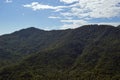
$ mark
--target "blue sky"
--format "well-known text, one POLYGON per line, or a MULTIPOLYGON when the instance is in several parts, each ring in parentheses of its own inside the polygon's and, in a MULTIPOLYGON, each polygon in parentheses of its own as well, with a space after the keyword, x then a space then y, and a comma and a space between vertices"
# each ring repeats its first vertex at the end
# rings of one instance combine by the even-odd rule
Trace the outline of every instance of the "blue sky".
POLYGON ((106 24, 119 25, 120 23, 120 0, 0 0, 0 11, 1 9, 0 16, 0 35, 13 32, 17 30, 29 27, 36 27, 42 29, 49 30, 56 29, 60 29, 75 28, 83 25, 90 24, 106 24))

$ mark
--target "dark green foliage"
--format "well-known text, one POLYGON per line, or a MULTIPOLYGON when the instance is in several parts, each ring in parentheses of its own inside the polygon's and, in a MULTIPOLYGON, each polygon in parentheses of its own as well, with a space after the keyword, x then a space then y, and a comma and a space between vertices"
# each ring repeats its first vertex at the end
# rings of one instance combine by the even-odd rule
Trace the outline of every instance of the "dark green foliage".
POLYGON ((0 67, 7 66, 3 68, 1 68, 0 73, 0 80, 120 80, 120 28, 107 25, 85 25, 85 26, 75 29, 62 30, 52 31, 45 31, 34 28, 30 28, 19 31, 16 32, 12 34, 6 35, 0 37, 0 63, 1 65, 4 61, 4 64, 6 64, 0 67), (9 64, 13 64, 14 62, 19 61, 19 62, 20 63, 9 66, 7 64, 7 60, 9 64))

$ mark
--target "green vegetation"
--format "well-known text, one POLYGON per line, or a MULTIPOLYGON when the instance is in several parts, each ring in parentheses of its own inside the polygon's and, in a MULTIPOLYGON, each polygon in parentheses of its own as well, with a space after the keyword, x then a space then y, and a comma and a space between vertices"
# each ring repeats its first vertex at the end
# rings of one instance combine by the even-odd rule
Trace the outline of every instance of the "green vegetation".
POLYGON ((120 30, 119 26, 117 27, 106 25, 85 25, 85 26, 75 29, 61 30, 45 31, 37 29, 32 27, 32 28, 25 29, 15 32, 11 34, 1 36, 0 39, 0 70, 0 80, 120 80, 120 30))

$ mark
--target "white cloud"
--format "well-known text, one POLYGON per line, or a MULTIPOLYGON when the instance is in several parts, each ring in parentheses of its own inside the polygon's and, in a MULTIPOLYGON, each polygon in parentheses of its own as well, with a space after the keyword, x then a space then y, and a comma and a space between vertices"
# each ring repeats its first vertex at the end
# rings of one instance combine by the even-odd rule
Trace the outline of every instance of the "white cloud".
POLYGON ((62 17, 56 16, 50 16, 47 18, 56 19, 60 19, 62 17))
POLYGON ((32 8, 34 10, 49 9, 56 9, 52 6, 46 5, 41 4, 37 2, 33 2, 30 4, 23 5, 23 7, 32 8))
POLYGON ((61 22, 68 23, 86 23, 86 21, 82 20, 61 20, 61 22))
POLYGON ((81 26, 82 25, 84 25, 88 23, 87 21, 81 20, 62 20, 60 21, 64 23, 63 27, 62 25, 60 29, 64 29, 71 28, 73 29, 81 26))
POLYGON ((61 26, 60 25, 60 29, 73 29, 78 27, 78 25, 70 24, 65 24, 61 26))
MULTIPOLYGON (((38 2, 32 2, 31 4, 27 4, 23 5, 23 7, 30 8, 32 8, 34 10, 39 10, 50 9, 55 11, 53 12, 60 12, 60 15, 68 17, 73 17, 84 18, 88 17, 93 18, 109 18, 113 17, 120 16, 120 6, 118 6, 120 2, 120 0, 60 0, 60 2, 71 3, 76 2, 78 3, 71 4, 68 6, 57 6, 45 5, 38 2), (65 9, 69 9, 70 10, 65 10, 65 9)), ((10 1, 12 0, 5 0, 9 2, 10 1)))
POLYGON ((12 3, 14 1, 10 0, 5 0, 6 3, 12 3))
POLYGON ((60 2, 63 2, 68 4, 73 3, 78 1, 80 0, 60 0, 60 2))
POLYGON ((120 16, 119 13, 120 15, 120 7, 115 6, 120 2, 119 0, 83 0, 85 1, 82 0, 78 3, 80 3, 80 7, 81 5, 84 9, 83 8, 84 11, 87 10, 88 12, 83 12, 86 13, 91 17, 94 18, 108 18, 118 16, 120 16))
POLYGON ((61 9, 68 7, 66 6, 55 6, 45 5, 38 2, 32 2, 31 4, 27 4, 23 5, 23 7, 30 8, 31 8, 36 11, 37 10, 38 10, 51 9, 57 11, 63 10, 61 9))
POLYGON ((79 0, 79 2, 69 6, 72 6, 71 10, 67 12, 63 12, 62 15, 65 16, 71 16, 76 17, 74 16, 81 18, 85 17, 98 18, 109 18, 113 17, 120 16, 120 7, 118 6, 117 6, 120 2, 120 0, 79 0))
MULTIPOLYGON (((23 7, 30 8, 34 10, 40 10, 49 9, 54 10, 52 11, 60 15, 62 20, 59 21, 64 24, 61 28, 62 29, 70 28, 74 28, 78 27, 82 25, 89 24, 106 24, 117 25, 120 23, 114 22, 105 22, 99 21, 99 19, 108 19, 109 21, 109 18, 120 17, 120 0, 60 0, 58 1, 68 4, 65 6, 57 6, 45 5, 38 2, 32 2, 31 4, 27 4, 23 5, 23 7), (98 22, 99 23, 95 23, 94 21, 91 21, 95 19, 98 19, 98 22)), ((60 20, 60 17, 54 16, 50 16, 47 18, 51 18, 54 19, 59 18, 60 20)))
POLYGON ((100 24, 111 25, 116 26, 120 25, 120 22, 101 22, 96 24, 100 24))
MULTIPOLYGON (((63 29, 70 28, 74 28, 78 27, 82 25, 89 24, 87 25, 92 24, 105 24, 112 25, 116 26, 120 24, 120 22, 109 22, 99 21, 99 19, 108 19, 109 21, 109 18, 120 17, 120 6, 117 5, 120 3, 120 0, 78 0, 78 3, 75 3, 68 6, 72 6, 71 7, 69 11, 61 12, 60 14, 66 18, 67 17, 72 17, 73 20, 61 20, 62 23, 66 23, 62 26, 60 27, 63 29), (91 20, 94 19, 98 19, 98 22, 95 22, 91 20), (78 18, 80 20, 74 20, 74 18, 78 18)), ((68 0, 64 0, 66 1, 68 0)))
POLYGON ((66 22, 62 27, 61 25, 60 29, 72 29, 77 28, 83 25, 89 25, 93 24, 104 25, 111 25, 116 26, 120 25, 120 23, 118 22, 99 22, 97 23, 93 22, 89 22, 82 20, 84 21, 80 20, 75 20, 71 21, 73 20, 69 21, 64 21, 64 20, 61 22, 66 22))

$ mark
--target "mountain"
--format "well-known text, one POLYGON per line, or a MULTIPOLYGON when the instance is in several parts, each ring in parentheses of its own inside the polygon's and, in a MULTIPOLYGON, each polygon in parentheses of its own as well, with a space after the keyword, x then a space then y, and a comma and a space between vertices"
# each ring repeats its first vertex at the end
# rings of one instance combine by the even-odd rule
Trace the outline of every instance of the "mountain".
POLYGON ((120 28, 120 25, 116 26, 120 28))
MULTIPOLYGON (((18 31, 15 32, 11 34, 0 36, 0 49, 1 49, 6 52, 7 52, 11 53, 8 55, 15 60, 14 61, 18 62, 19 60, 20 59, 21 59, 33 53, 36 53, 42 50, 43 49, 47 48, 48 46, 54 43, 62 37, 60 36, 64 36, 62 35, 66 34, 66 30, 65 32, 61 31, 51 31, 47 32, 49 31, 40 30, 36 28, 32 27, 18 31), (14 57, 15 56, 17 57, 14 57)), ((5 53, 1 53, 1 55, 4 54, 5 53)), ((3 64, 7 64, 9 63, 5 63, 3 64)), ((10 58, 9 62, 11 60, 10 58)), ((2 56, 0 56, 0 57, 1 58, 2 56)), ((4 62, 3 60, 2 63, 4 62)), ((6 56, 8 56, 7 54, 6 56)))
POLYGON ((0 74, 0 80, 119 80, 120 78, 120 28, 108 25, 86 25, 75 29, 59 30, 46 31, 31 27, 32 28, 25 29, 12 33, 13 34, 4 35, 0 37, 0 50, 2 51, 0 54, 0 60, 1 58, 0 64, 5 64, 5 65, 1 65, 0 74), (10 61, 6 63, 6 61, 10 61))

